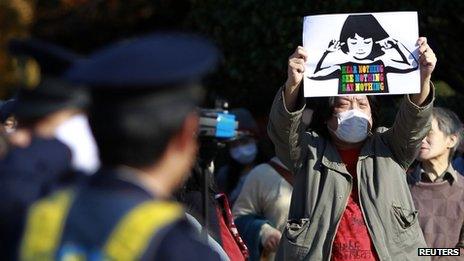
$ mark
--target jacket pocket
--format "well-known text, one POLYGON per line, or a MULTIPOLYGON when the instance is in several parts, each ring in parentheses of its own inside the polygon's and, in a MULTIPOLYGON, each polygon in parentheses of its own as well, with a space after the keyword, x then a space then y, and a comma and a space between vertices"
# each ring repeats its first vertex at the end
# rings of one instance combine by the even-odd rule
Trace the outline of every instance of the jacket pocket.
POLYGON ((401 243, 409 239, 415 242, 418 237, 417 232, 419 232, 416 225, 418 217, 418 212, 415 210, 410 210, 394 204, 392 207, 392 212, 394 219, 393 225, 394 239, 395 243, 401 243))
POLYGON ((277 260, 303 260, 309 251, 309 242, 307 242, 307 235, 310 223, 308 218, 303 218, 296 220, 288 220, 286 226, 284 230, 283 236, 280 244, 278 256, 277 260))

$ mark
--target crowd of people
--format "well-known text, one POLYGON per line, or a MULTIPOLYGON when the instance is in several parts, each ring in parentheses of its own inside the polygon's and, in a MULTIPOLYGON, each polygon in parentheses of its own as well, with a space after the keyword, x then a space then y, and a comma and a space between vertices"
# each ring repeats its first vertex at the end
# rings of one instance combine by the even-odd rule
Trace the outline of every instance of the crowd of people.
POLYGON ((420 80, 420 93, 405 95, 391 128, 378 127, 376 97, 363 95, 329 97, 312 109, 307 109, 301 86, 308 55, 303 47, 298 46, 288 60, 287 80, 277 93, 270 112, 268 134, 275 147, 275 157, 259 161, 262 133, 251 111, 245 108, 235 108, 228 111, 236 117, 238 136, 224 142, 226 150, 219 165, 202 162, 197 157, 203 145, 198 139, 199 123, 198 108, 204 97, 202 78, 213 71, 218 61, 219 51, 208 41, 195 35, 163 32, 150 34, 104 47, 85 58, 54 44, 36 39, 13 41, 10 46, 10 53, 18 58, 33 60, 40 69, 30 79, 26 79, 15 95, 0 105, 0 194, 0 251, 4 260, 68 259, 167 260, 424 260, 418 254, 418 248, 464 248, 464 195, 463 124, 455 113, 448 109, 433 106, 435 92, 431 79, 437 60, 425 37, 418 38, 420 80))

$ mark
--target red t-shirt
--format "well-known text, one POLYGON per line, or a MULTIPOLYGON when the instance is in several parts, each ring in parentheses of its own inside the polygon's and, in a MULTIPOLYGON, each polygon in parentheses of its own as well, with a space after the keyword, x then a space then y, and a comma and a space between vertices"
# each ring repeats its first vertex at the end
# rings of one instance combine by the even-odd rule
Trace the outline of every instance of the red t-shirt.
POLYGON ((364 220, 359 201, 357 183, 356 167, 360 150, 361 149, 350 149, 346 150, 338 150, 342 160, 345 164, 348 171, 353 178, 353 183, 352 190, 348 198, 348 202, 345 210, 341 218, 335 237, 332 250, 332 261, 341 261, 354 260, 365 261, 378 260, 377 255, 364 220))

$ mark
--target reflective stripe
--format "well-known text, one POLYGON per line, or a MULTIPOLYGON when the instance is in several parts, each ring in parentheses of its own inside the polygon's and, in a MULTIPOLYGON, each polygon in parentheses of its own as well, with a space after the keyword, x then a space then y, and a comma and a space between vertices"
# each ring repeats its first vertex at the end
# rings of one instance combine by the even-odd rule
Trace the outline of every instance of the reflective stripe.
POLYGON ((148 246, 153 236, 162 228, 181 217, 183 213, 183 209, 179 204, 171 202, 164 202, 151 201, 142 203, 129 212, 118 224, 111 234, 103 250, 105 257, 111 260, 136 260, 140 259, 148 246))
MULTIPOLYGON (((135 207, 124 216, 113 230, 106 243, 103 249, 103 259, 116 260, 136 260, 140 259, 146 250, 154 235, 161 229, 179 219, 184 214, 183 209, 179 203, 169 202, 148 201, 140 204, 135 207)), ((60 243, 64 226, 74 194, 71 190, 63 190, 55 193, 50 197, 39 201, 31 206, 28 217, 20 252, 20 260, 55 260, 57 251, 60 243)), ((89 259, 81 255, 66 255, 63 259, 70 258, 73 260, 82 260, 89 259)))
POLYGON ((63 227, 74 193, 70 190, 63 190, 55 193, 50 197, 39 201, 33 204, 30 208, 25 229, 25 231, 20 250, 20 260, 54 260, 56 251, 61 237, 63 227))

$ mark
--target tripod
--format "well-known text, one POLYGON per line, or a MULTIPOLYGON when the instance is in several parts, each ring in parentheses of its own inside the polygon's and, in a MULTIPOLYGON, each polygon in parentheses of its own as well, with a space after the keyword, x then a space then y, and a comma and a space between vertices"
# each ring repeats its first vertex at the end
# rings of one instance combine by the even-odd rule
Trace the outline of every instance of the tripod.
POLYGON ((202 236, 206 241, 208 236, 209 218, 209 198, 211 185, 213 181, 211 167, 219 149, 225 147, 225 143, 219 141, 215 139, 206 139, 201 140, 201 144, 199 152, 198 163, 202 186, 201 192, 202 202, 202 213, 201 213, 203 221, 202 236))

